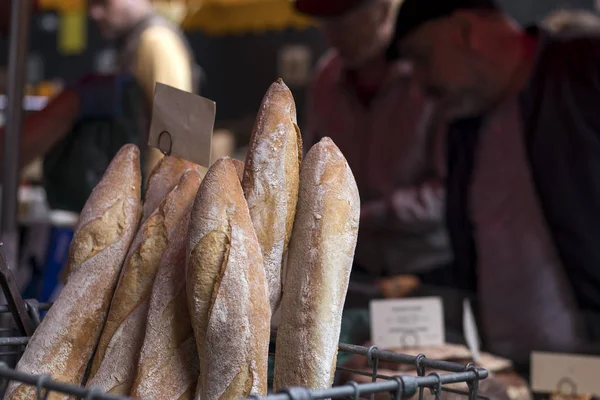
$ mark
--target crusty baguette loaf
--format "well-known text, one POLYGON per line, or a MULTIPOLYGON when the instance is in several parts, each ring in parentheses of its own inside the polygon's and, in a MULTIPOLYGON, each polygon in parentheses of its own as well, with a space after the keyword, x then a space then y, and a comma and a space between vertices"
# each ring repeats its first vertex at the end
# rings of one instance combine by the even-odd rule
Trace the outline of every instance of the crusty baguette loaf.
POLYGON ((190 400, 194 398, 195 389, 199 373, 198 356, 186 299, 185 284, 185 256, 190 213, 188 212, 179 224, 173 236, 174 240, 170 244, 161 261, 154 284, 150 300, 145 335, 140 353, 135 380, 130 395, 131 397, 161 400, 190 400))
MULTIPOLYGON (((200 184, 200 175, 193 169, 183 173, 179 182, 163 200, 160 205, 140 228, 127 255, 104 328, 93 360, 87 386, 97 387, 105 392, 125 396, 129 395, 135 376, 139 353, 144 337, 149 300, 157 271, 164 252, 173 241, 182 239, 172 237, 177 226, 190 210, 200 184)), ((170 157, 166 157, 162 162, 170 157)))
MULTIPOLYGON (((86 369, 95 349, 106 317, 122 264, 135 233, 141 212, 140 197, 141 175, 140 171, 139 150, 133 145, 126 145, 117 154, 110 164, 102 179, 92 192, 83 209, 70 249, 69 260, 71 271, 68 281, 58 298, 35 332, 17 366, 18 371, 39 375, 46 374, 59 381, 74 384, 81 384, 86 369)), ((36 399, 36 388, 13 382, 9 386, 5 399, 36 399)), ((67 397, 53 392, 48 398, 59 399, 67 397)))
POLYGON ((259 242, 264 260, 271 310, 273 314, 279 305, 282 291, 282 273, 283 263, 292 231, 298 196, 299 174, 302 157, 302 141, 296 121, 296 111, 294 99, 288 87, 279 79, 271 85, 263 98, 249 144, 242 185, 259 242))
POLYGON ((274 389, 277 391, 285 387, 300 386, 316 389, 331 387, 335 371, 342 313, 349 280, 358 231, 360 204, 357 186, 352 173, 343 155, 330 138, 324 138, 309 151, 302 165, 300 180, 300 193, 297 213, 289 249, 285 285, 281 307, 281 320, 277 333, 274 378, 274 389))
POLYGON ((183 159, 171 156, 164 156, 158 163, 148 178, 148 182, 144 196, 142 211, 142 218, 141 223, 144 223, 149 216, 153 213, 163 200, 168 193, 177 185, 183 173, 187 170, 192 169, 198 172, 202 178, 205 175, 206 169, 196 164, 183 159))
POLYGON ((234 164, 227 158, 221 158, 210 168, 201 186, 192 210, 188 246, 187 293, 199 355, 201 373, 198 385, 197 397, 203 400, 234 399, 245 397, 253 394, 266 396, 270 309, 261 252, 234 164))
POLYGON ((244 170, 245 166, 245 163, 239 160, 235 159, 231 159, 235 167, 236 171, 237 174, 240 181, 240 183, 243 179, 244 170))

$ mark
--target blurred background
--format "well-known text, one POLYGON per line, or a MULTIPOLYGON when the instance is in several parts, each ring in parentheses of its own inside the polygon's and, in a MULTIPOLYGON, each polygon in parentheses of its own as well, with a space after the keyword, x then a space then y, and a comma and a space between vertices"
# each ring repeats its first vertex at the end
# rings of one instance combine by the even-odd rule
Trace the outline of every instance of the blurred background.
MULTIPOLYGON (((319 61, 330 47, 324 31, 334 38, 337 30, 338 47, 348 47, 339 33, 345 29, 336 17, 326 20, 326 30, 312 17, 298 12, 292 0, 172 0, 151 2, 154 10, 182 32, 195 63, 201 67, 199 94, 216 102, 216 116, 213 140, 213 161, 225 154, 243 160, 258 108, 269 85, 280 76, 289 87, 295 98, 299 125, 303 133, 330 135, 338 133, 342 141, 347 132, 363 131, 366 142, 378 151, 349 140, 343 150, 356 176, 365 215, 387 189, 399 187, 412 194, 438 172, 431 216, 425 216, 422 226, 410 221, 401 229, 388 220, 361 220, 362 253, 358 250, 347 307, 361 310, 359 317, 361 334, 343 338, 350 342, 365 342, 369 339, 367 310, 369 299, 382 297, 443 296, 448 342, 464 343, 461 328, 464 292, 448 294, 440 282, 452 261, 443 219, 444 197, 438 190, 445 177, 434 154, 435 143, 429 145, 429 140, 409 142, 420 126, 413 116, 422 112, 420 97, 411 103, 413 93, 403 78, 391 83, 381 78, 373 93, 357 84, 358 98, 367 97, 367 106, 354 113, 340 107, 331 119, 323 106, 317 112, 321 125, 307 129, 310 88, 319 61), (405 159, 415 164, 391 173, 389 165, 405 159), (376 91, 384 92, 384 102, 370 108, 376 91), (387 123, 388 131, 375 138, 382 119, 387 123), (402 157, 409 147, 426 154, 402 157), (393 95, 387 98, 388 87, 396 84, 393 95), (363 126, 358 123, 364 112, 367 123, 363 126), (402 253, 404 243, 408 251, 398 258, 394 252, 402 253), (406 128, 401 124, 410 119, 413 126, 406 128), (405 143, 399 133, 409 132, 405 143), (378 107, 384 118, 377 118, 378 107), (369 234, 376 240, 368 244, 369 234), (395 111, 402 109, 406 118, 395 111)), ((90 102, 97 96, 91 87, 110 86, 97 76, 116 74, 125 45, 100 30, 97 23, 105 0, 39 0, 31 14, 24 67, 24 113, 28 115, 43 109, 66 88, 78 95, 78 100, 69 99, 69 90, 53 109, 53 115, 67 114, 69 120, 84 122, 39 133, 39 138, 48 137, 48 132, 66 130, 29 158, 19 173, 16 215, 17 251, 10 254, 9 263, 15 266, 17 285, 25 298, 35 298, 42 302, 53 300, 60 289, 61 275, 79 211, 110 160, 123 142, 145 143, 144 137, 132 136, 134 131, 147 133, 147 126, 133 118, 116 124, 112 118, 99 118, 97 106, 90 102), (80 107, 69 115, 70 101, 80 107), (90 6, 100 7, 95 21, 90 6), (95 147, 98 153, 79 152, 95 147)), ((499 6, 522 25, 536 24, 556 10, 585 10, 593 17, 600 9, 600 0, 498 0, 499 6)), ((10 35, 0 35, 0 127, 5 123, 9 85, 9 59, 10 35)), ((150 94, 155 81, 174 80, 168 85, 177 86, 177 73, 167 68, 162 73, 145 71, 143 61, 130 71, 136 78, 152 73, 150 94)), ((330 75, 323 73, 324 81, 316 89, 313 100, 329 104, 345 97, 331 89, 330 75)), ((119 105, 131 117, 132 106, 143 103, 132 94, 132 101, 118 99, 119 105)), ((13 229, 12 223, 3 222, 3 234, 13 229)), ((381 60, 388 42, 377 49, 381 60)), ((321 64, 335 67, 335 61, 325 59, 321 64)), ((362 68, 351 66, 348 76, 352 81, 352 73, 362 68)), ((309 146, 316 137, 305 138, 309 146)), ((530 353, 520 352, 527 359, 530 353)))
MULTIPOLYGON (((327 48, 327 43, 314 21, 296 12, 292 1, 280 0, 200 0, 177 1, 152 1, 157 11, 182 27, 198 62, 206 72, 207 80, 201 94, 217 102, 216 128, 230 129, 239 140, 237 146, 242 146, 249 136, 257 108, 267 87, 273 80, 282 75, 294 94, 298 108, 299 122, 303 121, 307 86, 314 65, 327 48), (293 79, 285 75, 290 63, 298 65, 292 68, 298 76, 293 79)), ((31 25, 30 48, 27 65, 27 94, 40 97, 28 103, 32 108, 40 107, 46 97, 58 90, 64 82, 92 71, 109 72, 116 54, 111 44, 103 39, 95 24, 88 17, 86 0, 55 1, 42 0, 38 11, 34 13, 31 25)), ((498 3, 520 22, 526 24, 537 21, 557 8, 574 8, 592 11, 596 9, 595 0, 502 0, 498 3)), ((0 92, 5 93, 8 37, 0 38, 0 92)))

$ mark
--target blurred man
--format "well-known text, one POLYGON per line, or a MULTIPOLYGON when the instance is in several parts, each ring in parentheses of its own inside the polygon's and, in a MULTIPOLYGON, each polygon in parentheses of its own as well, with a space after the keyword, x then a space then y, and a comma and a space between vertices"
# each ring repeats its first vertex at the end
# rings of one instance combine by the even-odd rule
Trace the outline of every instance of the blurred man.
MULTIPOLYGON (((195 63, 193 54, 182 32, 175 26, 156 14, 149 0, 90 0, 89 7, 90 16, 97 24, 102 34, 107 39, 116 41, 119 53, 119 67, 122 72, 126 72, 134 76, 146 94, 149 106, 151 106, 156 82, 163 83, 181 90, 198 93, 200 69, 195 63)), ((153 167, 161 157, 161 153, 155 149, 151 149, 147 161, 146 172, 150 172, 153 167)))
POLYGON ((443 162, 438 151, 442 137, 439 133, 438 113, 434 105, 426 101, 413 82, 410 64, 403 61, 386 62, 385 51, 391 40, 398 1, 394 0, 295 0, 298 11, 319 18, 332 48, 319 62, 311 89, 307 126, 303 133, 306 151, 324 136, 332 137, 347 159, 356 179, 362 200, 360 230, 353 271, 364 276, 377 277, 407 274, 433 275, 449 262, 451 258, 443 221, 444 194, 441 185, 443 162))
POLYGON ((478 291, 478 308, 486 344, 490 350, 526 364, 531 350, 568 351, 596 351, 584 347, 599 340, 600 283, 600 176, 597 172, 600 168, 600 37, 559 38, 539 29, 523 29, 490 0, 406 0, 398 13, 395 37, 388 54, 394 60, 400 53, 413 60, 417 79, 428 92, 446 103, 455 120, 449 128, 448 143, 447 218, 456 261, 454 285, 478 291))

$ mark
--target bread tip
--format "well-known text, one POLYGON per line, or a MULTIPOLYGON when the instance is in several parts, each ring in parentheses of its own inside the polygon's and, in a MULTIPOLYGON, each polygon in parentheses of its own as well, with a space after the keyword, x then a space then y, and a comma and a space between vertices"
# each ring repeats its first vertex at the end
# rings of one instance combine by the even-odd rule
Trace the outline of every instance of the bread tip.
POLYGON ((111 175, 110 174, 109 170, 119 170, 123 172, 127 171, 136 174, 141 174, 140 169, 140 151, 138 147, 134 144, 127 144, 122 146, 115 156, 113 158, 105 174, 111 175))
POLYGON ((111 169, 115 168, 119 170, 126 169, 133 167, 133 173, 138 173, 140 166, 140 150, 136 145, 132 144, 126 144, 120 149, 111 161, 109 168, 111 169))
POLYGON ((216 164, 221 164, 227 162, 232 162, 232 160, 230 156, 222 156, 213 163, 213 165, 216 164))
POLYGON ((289 88, 285 83, 282 78, 278 78, 275 82, 272 83, 269 89, 269 91, 274 90, 281 90, 286 91, 291 93, 291 92, 289 88))
POLYGON ((140 152, 139 148, 134 144, 126 144, 119 150, 118 154, 121 153, 130 153, 133 155, 138 155, 139 157, 140 152))
POLYGON ((177 186, 187 186, 188 182, 193 184, 194 182, 198 182, 198 186, 200 185, 202 181, 202 177, 198 171, 194 169, 187 169, 181 176, 177 183, 177 186))
POLYGON ((339 149, 333 140, 329 137, 323 137, 316 145, 315 143, 315 147, 320 148, 332 150, 337 152, 341 151, 339 149))
POLYGON ((306 159, 310 158, 313 159, 326 159, 330 161, 336 160, 343 161, 347 166, 347 161, 340 149, 338 147, 332 139, 328 137, 324 137, 317 143, 312 146, 309 150, 305 158, 306 159))
POLYGON ((233 173, 231 174, 236 177, 236 181, 238 176, 236 168, 232 158, 228 156, 221 157, 213 163, 207 172, 205 179, 210 176, 221 175, 225 171, 229 171, 225 174, 233 173))
POLYGON ((190 175, 196 175, 199 180, 201 178, 200 173, 196 170, 191 168, 186 170, 185 170, 180 179, 180 182, 187 180, 190 175))

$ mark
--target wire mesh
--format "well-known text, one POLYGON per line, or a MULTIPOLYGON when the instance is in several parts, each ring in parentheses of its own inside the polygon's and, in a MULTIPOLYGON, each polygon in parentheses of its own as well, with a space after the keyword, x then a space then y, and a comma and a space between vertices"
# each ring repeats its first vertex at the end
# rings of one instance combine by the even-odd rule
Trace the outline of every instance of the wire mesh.
MULTIPOLYGON (((0 332, 3 336, 0 339, 0 347, 4 348, 7 346, 14 347, 10 352, 20 356, 22 353, 29 340, 29 336, 19 336, 19 329, 12 327, 0 327, 0 332)), ((25 308, 36 328, 40 322, 40 312, 46 311, 50 308, 51 304, 47 303, 40 303, 36 300, 25 300, 25 308)), ((0 314, 12 313, 12 311, 8 305, 0 305, 0 314)), ((2 352, 0 352, 0 356, 3 356, 2 352)))
MULTIPOLYGON (((377 393, 388 393, 391 399, 398 400, 413 397, 418 393, 419 400, 423 400, 424 390, 428 388, 437 400, 442 391, 465 395, 469 400, 488 399, 479 395, 479 381, 488 377, 488 371, 482 368, 477 368, 472 364, 462 365, 458 363, 429 359, 423 354, 412 356, 379 349, 375 346, 367 347, 341 343, 338 347, 339 352, 366 357, 370 372, 340 367, 336 371, 371 376, 371 383, 351 382, 326 389, 313 390, 300 387, 287 388, 263 397, 253 396, 248 399, 279 400, 309 400, 346 398, 358 400, 367 396, 374 400, 377 393), (380 361, 402 365, 415 366, 418 376, 407 375, 389 376, 379 373, 380 361), (466 383, 469 391, 463 391, 444 387, 445 384, 466 383), (428 374, 427 369, 437 370, 428 374)), ((0 314, 11 313, 15 324, 14 328, 2 327, 0 342, 0 356, 21 356, 30 337, 22 333, 32 331, 40 324, 40 313, 49 309, 52 305, 34 300, 23 300, 18 291, 8 290, 13 276, 7 268, 0 268, 0 283, 9 304, 0 306, 0 314), (5 336, 11 333, 21 334, 19 336, 5 336)), ((0 396, 4 397, 5 390, 10 382, 20 382, 35 388, 37 400, 47 400, 49 392, 56 392, 82 399, 113 400, 124 400, 129 398, 104 393, 97 388, 88 388, 56 381, 45 375, 34 375, 14 370, 4 362, 0 362, 0 396)), ((0 267, 7 267, 0 253, 0 267)), ((273 343, 277 333, 273 330, 271 340, 273 343)))
POLYGON ((276 393, 262 397, 256 396, 249 397, 248 400, 308 400, 348 398, 356 400, 364 398, 374 400, 376 393, 387 393, 390 399, 404 399, 414 397, 418 392, 419 400, 423 400, 424 390, 429 389, 437 400, 442 392, 446 392, 463 395, 470 400, 482 399, 489 400, 479 394, 479 381, 488 377, 488 371, 482 368, 477 368, 471 363, 466 365, 440 360, 429 359, 423 354, 412 356, 379 349, 375 346, 369 347, 340 343, 338 347, 339 352, 366 357, 371 372, 337 366, 337 372, 347 372, 355 375, 370 376, 372 382, 359 384, 353 381, 327 389, 313 390, 301 387, 295 387, 284 389, 276 393), (400 365, 415 366, 418 376, 404 375, 388 376, 379 373, 379 361, 400 365), (466 383, 469 390, 467 391, 444 387, 445 384, 466 383), (448 372, 443 374, 436 372, 427 373, 427 369, 448 372))
MULTIPOLYGON (((315 390, 298 387, 287 388, 263 397, 253 397, 249 399, 276 400, 311 400, 348 398, 356 400, 364 398, 374 399, 376 393, 388 393, 391 399, 406 399, 418 394, 419 400, 423 400, 424 390, 428 388, 437 400, 442 391, 463 395, 470 400, 488 399, 478 394, 479 381, 488 377, 488 370, 475 367, 471 364, 464 365, 452 362, 430 359, 424 355, 412 356, 379 349, 375 346, 368 347, 339 343, 339 352, 365 357, 370 368, 369 372, 339 366, 336 371, 371 377, 371 383, 361 383, 351 382, 327 389, 315 390), (380 374, 379 369, 380 362, 416 367, 417 376, 405 375, 392 376, 380 374), (465 391, 445 387, 444 384, 467 383, 469 390, 465 391), (426 374, 428 368, 449 373, 434 372, 426 374)), ((12 381, 20 382, 36 388, 37 400, 45 400, 50 391, 65 394, 76 398, 106 400, 123 400, 128 398, 103 393, 97 389, 71 385, 56 381, 47 376, 26 374, 15 370, 2 362, 0 366, 0 395, 3 395, 8 383, 12 381)), ((29 340, 28 336, 12 336, 8 337, 0 337, 0 355, 21 356, 29 340)), ((52 304, 40 303, 35 300, 25 300, 25 308, 35 326, 40 324, 40 312, 47 311, 52 304)), ((11 313, 17 318, 8 305, 0 305, 0 314, 11 313)), ((17 328, 3 328, 3 333, 20 333, 17 328)), ((272 334, 273 341, 276 336, 275 330, 272 334)))
MULTIPOLYGON (((409 398, 419 393, 419 400, 423 400, 423 390, 428 389, 438 399, 442 391, 464 395, 470 400, 481 399, 487 400, 487 398, 478 394, 478 382, 488 377, 488 370, 475 367, 471 364, 463 365, 451 362, 429 359, 421 354, 416 357, 378 349, 375 345, 370 348, 340 343, 338 351, 366 357, 370 362, 372 373, 338 366, 337 371, 349 372, 354 374, 371 376, 373 382, 360 384, 352 382, 327 389, 315 390, 299 387, 286 388, 263 397, 253 396, 248 399, 277 400, 308 400, 349 398, 357 400, 368 396, 373 400, 376 393, 388 393, 390 398, 396 400, 409 398), (377 373, 379 361, 416 366, 419 376, 404 375, 390 376, 377 373), (444 385, 462 382, 468 384, 469 392, 445 387, 444 385), (426 375, 426 368, 430 368, 449 372, 442 374, 436 371, 426 375)), ((82 399, 115 400, 123 400, 128 398, 103 393, 96 388, 85 388, 80 386, 67 384, 53 380, 49 376, 28 374, 14 370, 4 363, 0 363, 0 387, 5 387, 11 380, 35 387, 38 400, 45 400, 49 391, 56 392, 82 399)), ((28 337, 7 338, 15 345, 27 343, 28 337)))

